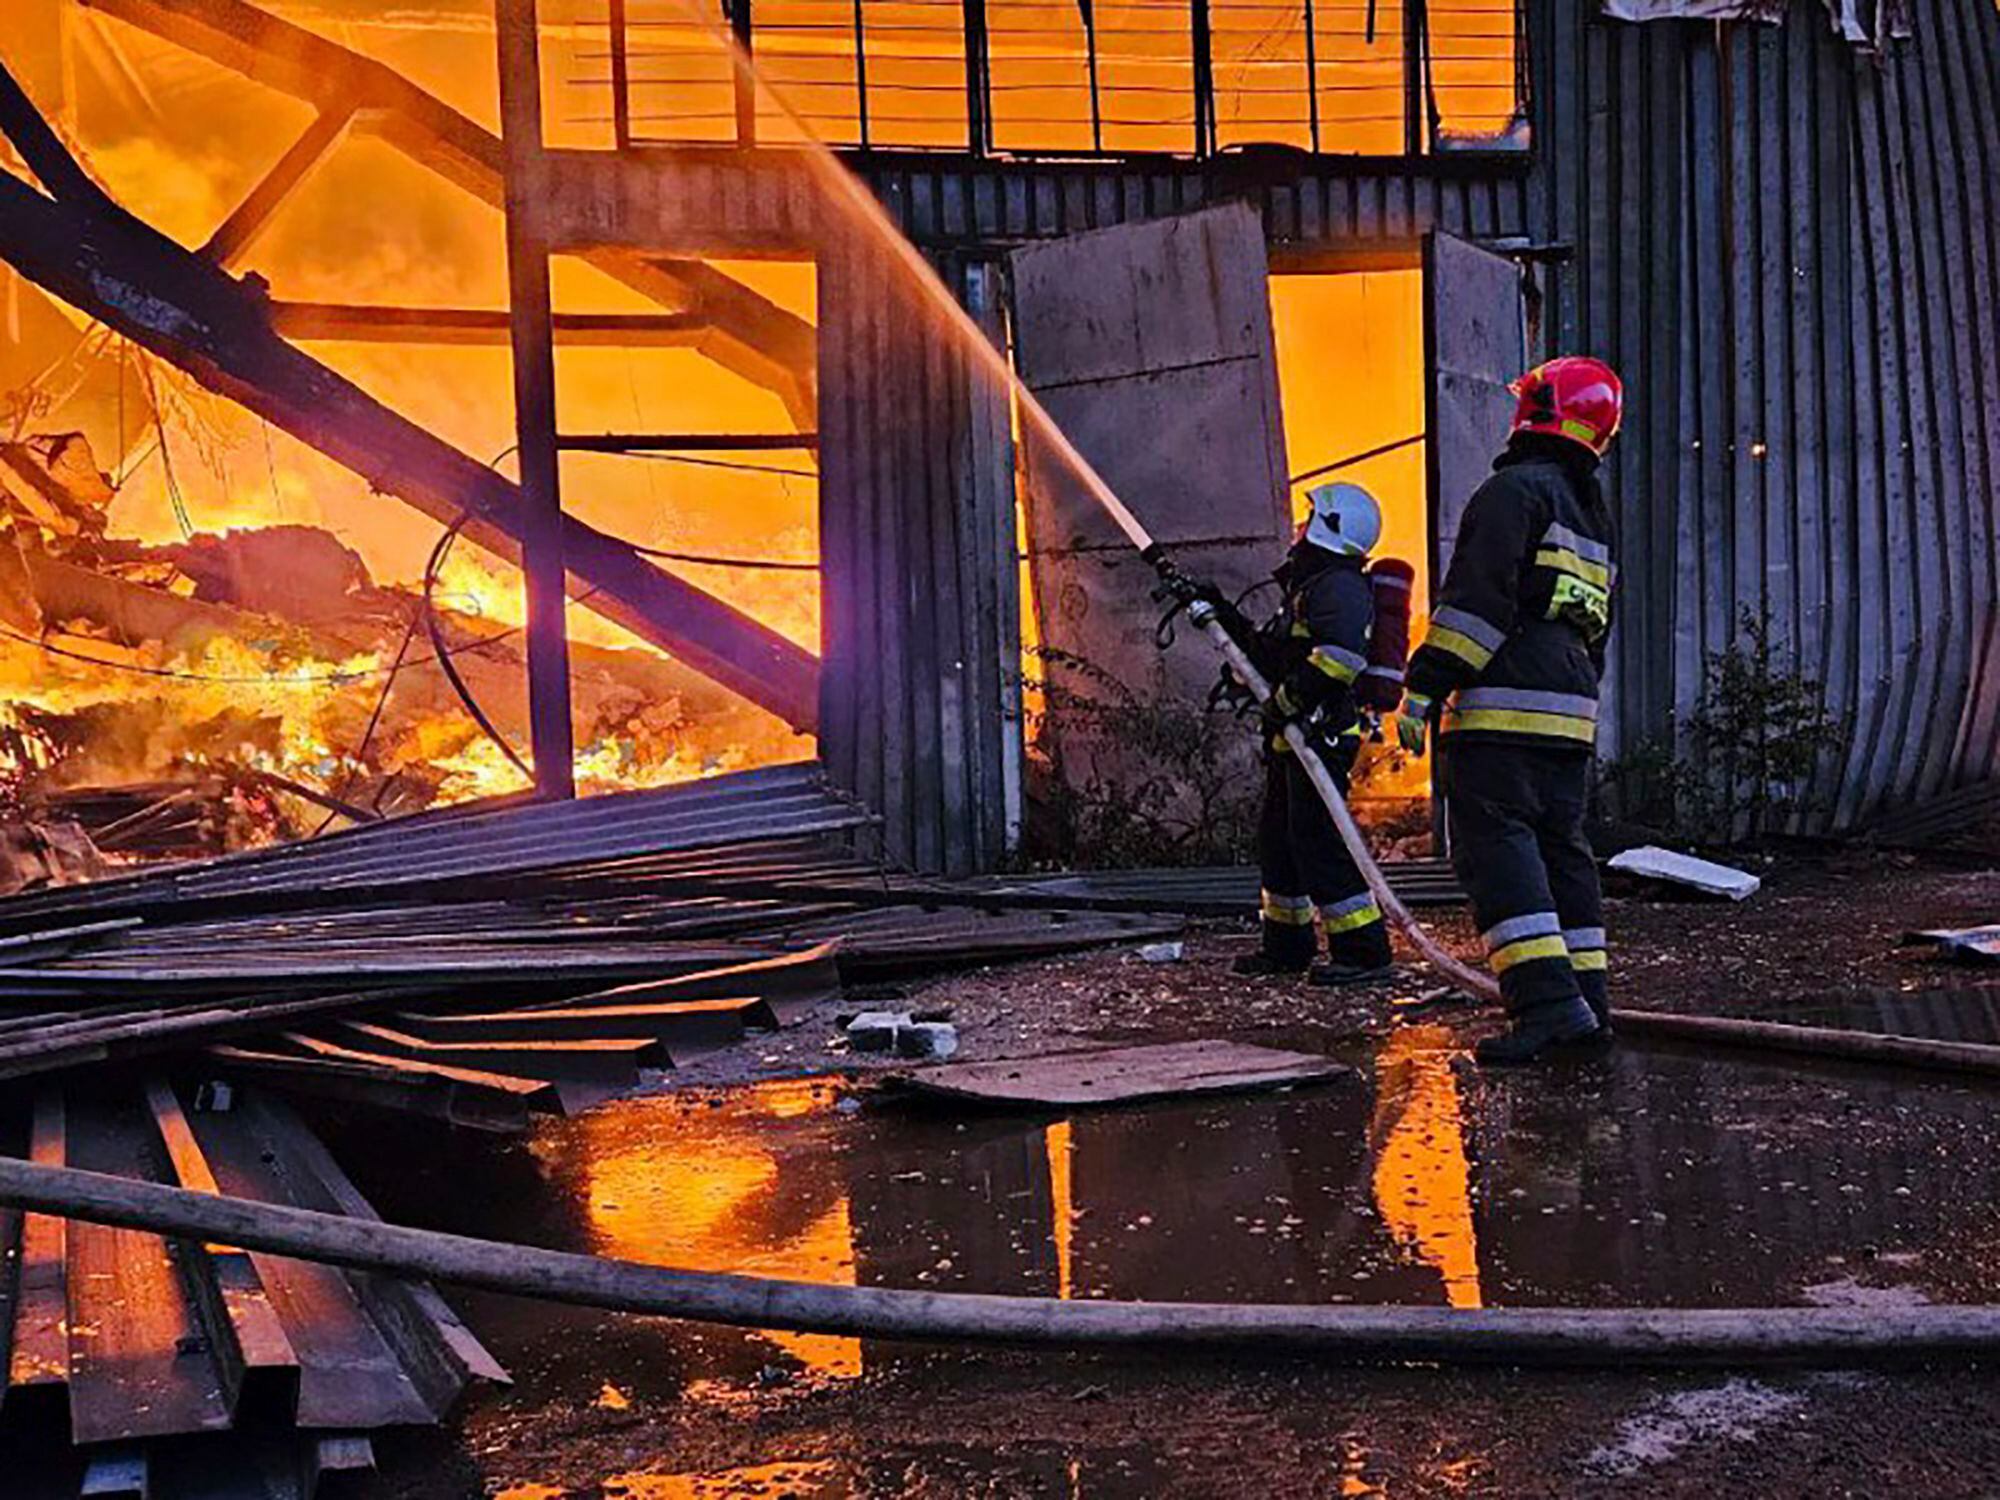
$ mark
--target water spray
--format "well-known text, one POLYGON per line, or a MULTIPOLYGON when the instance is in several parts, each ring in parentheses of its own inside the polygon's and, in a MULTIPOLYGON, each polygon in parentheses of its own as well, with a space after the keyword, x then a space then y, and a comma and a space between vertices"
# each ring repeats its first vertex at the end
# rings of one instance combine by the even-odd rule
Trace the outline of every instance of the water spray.
MULTIPOLYGON (((1065 467, 1159 577, 1163 592, 1179 601, 1260 706, 1270 700, 1273 689, 1229 632, 1208 593, 1181 572, 1144 525, 1075 446, 914 245, 899 230, 867 187, 818 141, 800 112, 764 79, 755 61, 719 20, 689 4, 685 12, 731 59, 736 75, 784 115, 808 147, 800 157, 850 222, 866 228, 877 246, 889 256, 974 365, 1014 395, 1023 437, 1032 435, 1065 467)), ((1383 913, 1437 971, 1472 995, 1492 1001, 1500 997, 1496 980, 1450 955, 1418 922, 1391 889, 1322 758, 1296 722, 1286 722, 1283 735, 1327 809, 1344 844, 1383 913)))

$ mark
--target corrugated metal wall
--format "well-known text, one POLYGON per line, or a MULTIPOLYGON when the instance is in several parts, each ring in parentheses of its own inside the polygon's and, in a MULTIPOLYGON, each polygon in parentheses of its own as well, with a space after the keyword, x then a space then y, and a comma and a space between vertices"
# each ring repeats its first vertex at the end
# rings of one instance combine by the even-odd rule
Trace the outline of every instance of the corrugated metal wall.
MULTIPOLYGON (((1583 350, 1612 359, 1629 379, 1632 417, 1606 478, 1623 522, 1627 567, 1603 750, 1616 755, 1691 707, 1707 655, 1730 641, 1740 608, 1766 609, 1852 733, 1822 766, 1823 825, 1849 827, 1895 805, 1994 774, 2000 706, 2000 11, 1988 0, 1915 0, 1915 37, 1875 59, 1834 36, 1820 0, 1796 0, 1787 25, 1605 22, 1590 0, 1530 3, 1535 143, 1532 161, 1430 161, 1401 176, 1354 164, 1213 162, 1183 170, 878 159, 867 170, 891 212, 919 244, 954 253, 1183 210, 1234 193, 1261 203, 1275 250, 1356 247, 1443 227, 1476 239, 1523 239, 1570 253, 1543 268, 1546 351, 1583 350)), ((892 811, 891 849, 985 863, 998 848, 989 818, 959 853, 951 821, 986 792, 941 800, 920 766, 938 709, 926 699, 841 708, 836 663, 829 672, 832 759, 892 811), (873 764, 904 757, 902 780, 873 764)), ((828 495, 854 482, 863 514, 904 518, 883 534, 894 559, 926 525, 998 527, 998 492, 968 504, 933 457, 896 479, 868 435, 906 430, 916 393, 895 373, 853 378, 878 406, 827 417, 828 495)), ((827 283, 828 390, 846 339, 887 354, 905 337, 882 308, 844 302, 827 283)), ((914 623, 908 649, 962 605, 916 593, 847 602, 873 631, 914 623)), ((925 395, 948 445, 965 448, 953 401, 925 395)), ((998 774, 970 726, 966 762, 983 788, 998 774)), ((986 683, 964 701, 994 703, 986 683)))
MULTIPOLYGON (((953 874, 993 868, 1003 856, 1017 785, 1020 726, 1019 631, 1012 439, 1008 396, 999 383, 970 367, 960 346, 927 318, 906 271, 880 252, 850 240, 838 244, 819 262, 823 627, 819 753, 832 778, 882 815, 881 851, 901 865, 953 874)), ((948 259, 939 266, 953 292, 997 338, 1000 318, 996 273, 990 266, 948 259)))
POLYGON ((1531 158, 1527 153, 1426 157, 1405 172, 1282 151, 1253 152, 1196 163, 1142 160, 1129 164, 1019 162, 966 165, 952 158, 916 154, 855 160, 902 229, 920 244, 964 247, 1045 238, 1179 213, 1235 198, 1260 203, 1273 245, 1413 237, 1436 225, 1473 238, 1514 238, 1527 232, 1531 158))
POLYGON ((1596 22, 1579 3, 1534 7, 1539 165, 1530 185, 1530 230, 1537 239, 1575 245, 1575 260, 1554 272, 1545 325, 1550 347, 1602 353, 1627 374, 1635 415, 1609 476, 1626 532, 1627 584, 1614 670, 1612 752, 1691 704, 1706 654, 1728 643, 1739 608, 1766 609, 1854 733, 1823 769, 1835 824, 1851 825, 1880 807, 1993 773, 2000 664, 1995 662, 1996 480, 2000 470, 2000 11, 1985 0, 1916 0, 1915 37, 1878 61, 1834 38, 1820 4, 1799 0, 1786 26, 1596 22))

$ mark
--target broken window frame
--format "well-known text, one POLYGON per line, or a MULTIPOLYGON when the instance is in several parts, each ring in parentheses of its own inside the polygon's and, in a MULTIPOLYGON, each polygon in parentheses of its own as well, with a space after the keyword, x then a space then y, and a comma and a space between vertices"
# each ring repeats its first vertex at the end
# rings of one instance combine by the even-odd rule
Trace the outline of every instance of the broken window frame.
MULTIPOLYGON (((1093 0, 1074 0, 1079 20, 1087 115, 1015 123, 1087 132, 1088 146, 1045 144, 1009 146, 998 140, 990 0, 959 0, 960 53, 930 59, 960 65, 962 83, 872 82, 865 11, 870 0, 850 0, 853 68, 852 139, 826 138, 827 145, 864 154, 902 152, 1014 159, 1161 156, 1206 160, 1235 149, 1301 149, 1309 155, 1348 160, 1418 160, 1444 155, 1520 155, 1526 150, 1529 91, 1527 0, 1513 0, 1508 43, 1514 64, 1512 121, 1491 136, 1451 135, 1442 101, 1454 85, 1440 78, 1440 65, 1479 59, 1437 54, 1431 19, 1436 0, 1367 0, 1365 36, 1372 47, 1384 12, 1397 5, 1403 43, 1400 72, 1401 150, 1382 152, 1328 150, 1325 139, 1338 122, 1325 119, 1327 83, 1352 62, 1324 57, 1319 15, 1328 0, 1299 0, 1303 22, 1302 118, 1247 122, 1301 128, 1306 142, 1221 137, 1219 107, 1223 99, 1246 89, 1218 89, 1214 7, 1228 0, 1188 0, 1187 115, 1171 97, 1160 101, 1158 129, 1188 124, 1186 148, 1121 150, 1106 134, 1125 123, 1106 116, 1107 95, 1118 91, 1102 77, 1107 63, 1136 61, 1106 48, 1093 0), (963 142, 946 146, 897 142, 893 116, 873 95, 916 87, 933 92, 964 88, 963 142)), ((619 149, 697 144, 673 137, 634 135, 633 77, 626 0, 606 0, 614 142, 619 149)), ((759 143, 757 84, 739 71, 735 86, 733 145, 759 143)), ((717 0, 722 20, 746 55, 753 57, 758 35, 752 0, 717 0)), ((1071 85, 1050 82, 1046 91, 1058 93, 1071 85)), ((779 80, 764 87, 782 92, 779 80)), ((1170 60, 1141 58, 1146 65, 1170 60)))

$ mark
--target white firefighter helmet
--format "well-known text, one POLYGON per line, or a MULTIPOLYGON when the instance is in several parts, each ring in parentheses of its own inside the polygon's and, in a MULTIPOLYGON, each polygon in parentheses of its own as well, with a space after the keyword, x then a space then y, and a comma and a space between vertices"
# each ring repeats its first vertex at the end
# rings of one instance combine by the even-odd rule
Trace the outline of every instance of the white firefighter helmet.
POLYGON ((1315 487, 1307 493, 1312 509, 1305 530, 1305 541, 1339 555, 1361 556, 1371 552, 1381 537, 1382 519, 1379 503, 1367 489, 1349 482, 1334 482, 1315 487))

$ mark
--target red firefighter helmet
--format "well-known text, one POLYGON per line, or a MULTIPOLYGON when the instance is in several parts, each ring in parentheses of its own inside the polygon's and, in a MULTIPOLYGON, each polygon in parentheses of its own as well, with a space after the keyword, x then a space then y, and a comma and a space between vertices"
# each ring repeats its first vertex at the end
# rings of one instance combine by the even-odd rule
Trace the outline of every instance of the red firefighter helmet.
POLYGON ((1536 432, 1562 437, 1582 444, 1600 457, 1606 452, 1622 424, 1623 386, 1615 370, 1593 357, 1567 356, 1551 360, 1527 372, 1509 387, 1519 400, 1509 434, 1536 432))

